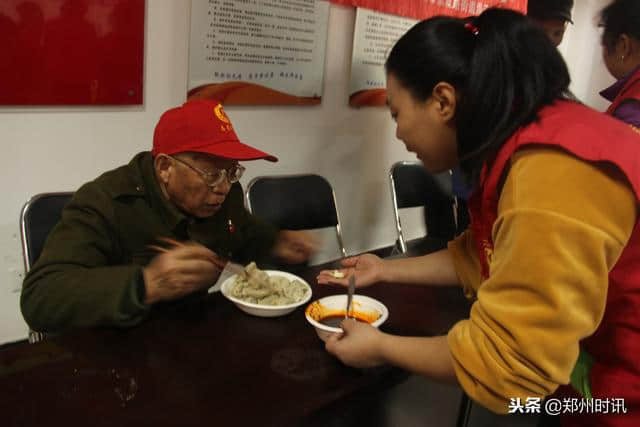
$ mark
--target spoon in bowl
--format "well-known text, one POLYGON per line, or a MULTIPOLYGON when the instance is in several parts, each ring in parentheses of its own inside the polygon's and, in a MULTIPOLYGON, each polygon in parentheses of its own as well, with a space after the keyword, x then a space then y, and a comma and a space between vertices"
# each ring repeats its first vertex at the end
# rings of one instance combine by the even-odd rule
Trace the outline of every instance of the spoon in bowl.
POLYGON ((348 284, 347 302, 345 314, 345 318, 348 318, 352 302, 353 295, 355 290, 355 275, 353 274, 349 277, 348 284))

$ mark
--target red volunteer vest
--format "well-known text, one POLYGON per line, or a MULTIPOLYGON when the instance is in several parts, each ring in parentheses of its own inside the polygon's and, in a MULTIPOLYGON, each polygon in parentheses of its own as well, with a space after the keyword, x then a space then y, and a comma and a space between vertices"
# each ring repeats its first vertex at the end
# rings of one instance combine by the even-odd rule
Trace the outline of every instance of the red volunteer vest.
MULTIPOLYGON (((471 225, 482 266, 482 273, 485 278, 490 276, 489 264, 493 250, 492 228, 497 216, 500 181, 511 157, 521 147, 532 144, 560 147, 579 158, 591 162, 605 161, 615 164, 626 176, 640 202, 640 137, 622 122, 574 102, 559 101, 540 110, 539 121, 520 129, 501 147, 488 170, 486 163, 481 173, 480 184, 469 200, 471 225)), ((579 421, 574 417, 563 419, 564 425, 640 426, 640 221, 637 220, 630 239, 610 274, 606 308, 604 316, 595 334, 583 340, 580 344, 596 359, 590 374, 591 390, 594 398, 624 398, 629 413, 623 416, 609 415, 589 415, 579 421)), ((562 386, 558 392, 564 396, 579 397, 570 387, 562 386)))

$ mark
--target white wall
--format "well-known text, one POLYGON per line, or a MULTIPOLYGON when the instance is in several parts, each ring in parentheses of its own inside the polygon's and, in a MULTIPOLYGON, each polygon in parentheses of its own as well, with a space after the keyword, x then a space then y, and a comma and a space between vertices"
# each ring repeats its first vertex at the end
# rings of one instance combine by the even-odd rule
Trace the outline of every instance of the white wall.
POLYGON ((606 110, 609 103, 597 93, 611 84, 616 80, 607 71, 602 59, 600 37, 601 32, 597 27, 597 17, 601 9, 611 2, 609 0, 575 0, 573 14, 574 25, 569 25, 562 43, 559 48, 568 64, 572 80, 571 89, 578 98, 588 105, 601 111, 606 110))
MULTIPOLYGON (((72 190, 103 172, 127 162, 136 152, 150 148, 155 123, 163 111, 184 102, 186 90, 189 23, 189 1, 147 0, 144 103, 143 107, 102 108, 0 108, 0 136, 3 146, 2 178, 0 182, 3 207, 0 211, 0 343, 25 338, 27 329, 19 311, 18 300, 23 273, 18 220, 21 207, 30 196, 39 192, 72 190)), ((372 108, 356 110, 347 106, 348 83, 354 16, 354 9, 331 5, 323 100, 319 107, 228 107, 227 111, 242 140, 281 157, 277 165, 262 161, 249 162, 243 185, 256 175, 313 172, 326 176, 334 187, 342 219, 345 244, 351 253, 391 244, 395 239, 387 172, 395 161, 415 159, 394 136, 395 128, 385 108, 372 108)), ((588 17, 593 16, 595 4, 603 1, 576 0, 576 25, 570 28, 562 47, 569 60, 576 94, 589 102, 607 75, 599 63, 599 45, 588 17), (589 6, 582 12, 583 2, 589 6)))

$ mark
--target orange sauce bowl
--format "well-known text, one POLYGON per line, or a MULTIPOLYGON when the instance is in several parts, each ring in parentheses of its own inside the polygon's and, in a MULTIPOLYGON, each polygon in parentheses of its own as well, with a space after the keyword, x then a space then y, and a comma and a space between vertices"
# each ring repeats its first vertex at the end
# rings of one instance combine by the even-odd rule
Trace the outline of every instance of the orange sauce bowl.
MULTIPOLYGON (((344 332, 340 327, 340 322, 345 318, 346 300, 346 294, 339 294, 325 297, 315 301, 308 305, 305 311, 305 316, 308 322, 314 327, 319 338, 324 341, 333 334, 340 334, 344 332)), ((389 312, 386 306, 377 300, 363 295, 354 295, 351 308, 348 316, 362 322, 368 323, 375 327, 378 327, 385 322, 388 317, 389 312)))

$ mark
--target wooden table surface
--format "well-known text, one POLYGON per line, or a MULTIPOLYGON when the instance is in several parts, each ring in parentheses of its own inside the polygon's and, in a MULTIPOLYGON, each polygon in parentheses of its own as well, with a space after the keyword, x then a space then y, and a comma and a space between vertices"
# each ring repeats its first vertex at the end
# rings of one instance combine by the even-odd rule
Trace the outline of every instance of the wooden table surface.
MULTIPOLYGON (((243 313, 219 293, 213 293, 200 303, 177 307, 128 330, 105 329, 85 331, 49 339, 42 343, 13 345, 0 350, 0 417, 2 426, 210 426, 277 426, 312 425, 309 421, 344 398, 393 386, 406 379, 407 373, 390 367, 360 370, 347 367, 325 351, 322 343, 304 317, 304 307, 279 318, 258 318, 243 313)), ((445 333, 458 320, 468 315, 468 305, 459 288, 437 288, 391 284, 379 284, 357 292, 378 299, 387 305, 391 315, 381 329, 394 334, 431 336, 445 333)), ((335 263, 305 268, 296 272, 312 285, 314 299, 345 291, 340 287, 316 285, 315 277, 320 269, 334 267, 335 263)))

